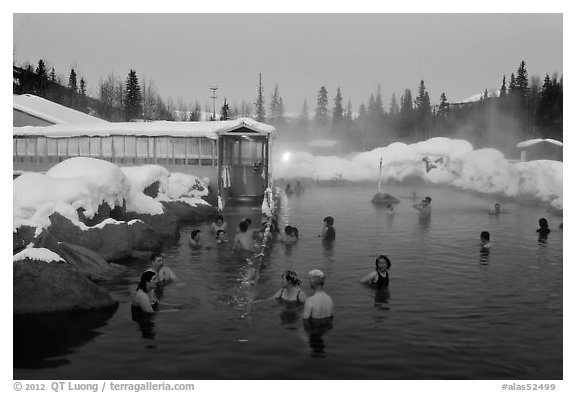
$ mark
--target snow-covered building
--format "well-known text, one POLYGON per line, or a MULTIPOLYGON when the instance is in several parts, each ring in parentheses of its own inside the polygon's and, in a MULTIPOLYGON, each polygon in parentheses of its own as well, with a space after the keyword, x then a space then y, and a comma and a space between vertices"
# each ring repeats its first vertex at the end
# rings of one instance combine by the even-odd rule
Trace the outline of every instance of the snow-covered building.
POLYGON ((106 160, 122 166, 139 166, 147 164, 156 164, 165 167, 168 171, 186 173, 209 179, 211 185, 217 185, 217 191, 224 201, 229 198, 250 197, 261 198, 271 181, 271 145, 275 136, 275 128, 248 118, 242 118, 237 120, 206 122, 178 122, 160 121, 144 122, 61 124, 43 127, 13 127, 13 165, 15 171, 45 171, 57 163, 71 157, 92 157, 106 160))
POLYGON ((553 139, 548 138, 548 139, 537 138, 535 139, 531 139, 518 143, 517 146, 520 150, 520 161, 522 162, 547 159, 548 160, 563 161, 563 143, 553 139))
POLYGON ((30 126, 47 126, 55 124, 80 123, 109 123, 106 121, 98 118, 53 102, 44 98, 29 94, 13 95, 13 127, 30 126))

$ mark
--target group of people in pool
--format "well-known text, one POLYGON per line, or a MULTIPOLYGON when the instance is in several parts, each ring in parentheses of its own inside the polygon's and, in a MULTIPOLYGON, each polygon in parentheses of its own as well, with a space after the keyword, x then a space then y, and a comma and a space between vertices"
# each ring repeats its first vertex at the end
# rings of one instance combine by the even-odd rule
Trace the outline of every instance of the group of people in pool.
MULTIPOLYGON (((304 305, 303 317, 304 321, 315 320, 324 320, 333 318, 333 303, 331 298, 324 290, 326 276, 322 271, 315 269, 308 272, 310 287, 314 293, 309 298, 301 286, 301 281, 295 271, 287 270, 282 274, 283 285, 272 297, 263 300, 275 299, 304 305)), ((298 241, 299 235, 297 227, 286 225, 283 235, 280 233, 276 219, 270 218, 264 221, 258 230, 250 230, 252 222, 249 217, 240 222, 232 246, 232 251, 251 262, 255 259, 264 257, 264 248, 269 247, 270 243, 276 239, 288 244, 293 244, 298 241), (261 252, 257 253, 257 244, 254 239, 260 239, 261 252)), ((157 291, 166 283, 176 279, 175 275, 170 268, 164 266, 164 257, 160 254, 151 254, 151 267, 145 271, 142 275, 132 302, 132 312, 154 313, 158 308, 158 304, 175 305, 161 302, 158 298, 157 291)), ((375 270, 361 278, 359 282, 381 289, 389 287, 389 271, 392 265, 390 259, 385 255, 379 255, 375 261, 375 270)), ((218 215, 215 222, 211 224, 210 230, 215 235, 217 243, 228 243, 227 236, 228 226, 222 215, 218 215)), ((323 227, 319 237, 326 241, 335 241, 334 217, 328 216, 323 219, 323 227)), ((419 203, 412 206, 419 211, 419 218, 429 218, 431 213, 431 198, 428 196, 419 203)), ((482 231, 480 235, 481 259, 485 261, 491 247, 489 231, 482 231)), ((546 239, 550 232, 547 220, 541 217, 538 231, 539 239, 546 239)), ((200 236, 200 230, 192 230, 189 243, 193 247, 202 247, 200 236)), ((489 214, 500 215, 501 205, 497 203, 489 210, 489 214)))

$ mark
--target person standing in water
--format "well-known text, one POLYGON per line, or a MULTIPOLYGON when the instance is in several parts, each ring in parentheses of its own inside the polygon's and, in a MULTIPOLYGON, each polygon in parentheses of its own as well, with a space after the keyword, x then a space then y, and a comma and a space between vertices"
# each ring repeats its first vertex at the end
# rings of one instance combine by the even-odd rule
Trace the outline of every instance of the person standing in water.
POLYGON ((535 231, 539 234, 539 239, 547 239, 549 234, 551 231, 548 226, 548 224, 547 219, 543 218, 542 217, 539 221, 539 227, 540 228, 535 231))
POLYGON ((324 218, 323 223, 324 221, 324 226, 320 235, 319 235, 323 240, 327 241, 331 241, 335 240, 335 229, 333 225, 334 225, 334 218, 330 216, 328 216, 324 218))
POLYGON ((252 234, 248 232, 248 224, 245 219, 239 223, 239 231, 236 235, 233 242, 232 249, 233 252, 237 253, 243 258, 249 258, 253 255, 254 251, 254 246, 252 236, 252 234))
POLYGON ((313 270, 309 272, 310 286, 314 293, 313 295, 307 298, 304 305, 303 318, 304 321, 314 322, 320 322, 334 319, 333 318, 333 302, 331 298, 324 290, 325 278, 326 278, 323 272, 319 270, 313 270))
POLYGON ((361 278, 360 281, 361 283, 365 283, 375 287, 377 289, 387 288, 389 285, 389 270, 391 267, 391 262, 386 255, 379 255, 375 261, 375 265, 376 269, 372 272, 361 278))
POLYGON ((489 210, 489 214, 497 215, 501 214, 500 213, 501 206, 500 203, 496 203, 493 208, 489 210))
POLYGON ((224 220, 223 215, 219 215, 216 217, 216 221, 211 224, 211 230, 214 234, 218 232, 218 230, 222 230, 226 232, 228 228, 227 224, 224 220))

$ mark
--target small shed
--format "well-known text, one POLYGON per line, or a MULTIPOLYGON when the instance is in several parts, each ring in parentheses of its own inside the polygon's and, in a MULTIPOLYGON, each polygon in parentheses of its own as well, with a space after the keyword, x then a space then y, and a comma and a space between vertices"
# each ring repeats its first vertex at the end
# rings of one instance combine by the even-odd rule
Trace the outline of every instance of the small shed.
POLYGON ((536 138, 538 139, 531 139, 518 143, 517 146, 520 150, 520 161, 523 162, 537 160, 548 160, 563 161, 563 142, 551 139, 536 138))

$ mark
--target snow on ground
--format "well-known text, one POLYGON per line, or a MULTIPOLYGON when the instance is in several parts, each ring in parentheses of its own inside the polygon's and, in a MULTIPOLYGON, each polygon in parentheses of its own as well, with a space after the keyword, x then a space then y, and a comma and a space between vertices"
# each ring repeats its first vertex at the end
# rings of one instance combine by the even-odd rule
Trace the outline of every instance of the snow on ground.
POLYGON ((55 253, 45 248, 26 248, 13 256, 13 262, 22 261, 20 260, 28 259, 40 261, 43 261, 47 263, 54 262, 65 262, 65 260, 55 253))
MULTIPOLYGON (((126 204, 126 211, 144 214, 160 214, 164 211, 160 201, 181 200, 194 206, 199 203, 207 203, 199 198, 208 194, 207 186, 196 176, 177 173, 171 174, 163 167, 156 165, 146 165, 139 167, 120 168, 116 165, 106 161, 88 157, 74 157, 57 164, 44 174, 31 172, 24 173, 13 181, 13 230, 24 224, 40 229, 50 225, 49 216, 54 212, 58 212, 84 230, 88 228, 79 219, 77 209, 82 208, 86 217, 91 218, 96 214, 99 205, 105 202, 112 208, 126 204), (156 181, 160 184, 158 198, 151 198, 142 191, 156 181)), ((99 225, 114 224, 113 220, 108 220, 99 225)))
POLYGON ((408 178, 419 178, 432 184, 452 186, 481 193, 504 195, 510 197, 532 197, 551 204, 554 208, 563 209, 563 163, 558 161, 544 160, 512 163, 497 149, 483 149, 475 150, 471 144, 464 140, 437 137, 409 145, 398 142, 366 152, 359 153, 348 158, 332 156, 315 156, 306 152, 291 152, 288 159, 280 159, 281 153, 274 156, 274 178, 279 179, 308 178, 316 180, 326 180, 341 179, 352 181, 377 181, 379 174, 379 164, 382 159, 381 179, 384 183, 393 180, 402 182, 408 178), (423 158, 428 158, 431 165, 428 172, 423 158))

